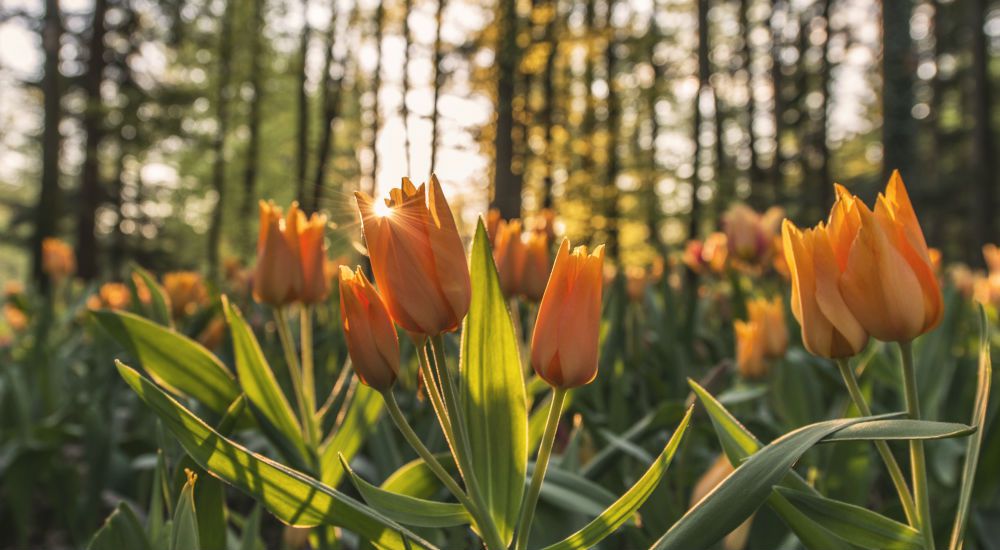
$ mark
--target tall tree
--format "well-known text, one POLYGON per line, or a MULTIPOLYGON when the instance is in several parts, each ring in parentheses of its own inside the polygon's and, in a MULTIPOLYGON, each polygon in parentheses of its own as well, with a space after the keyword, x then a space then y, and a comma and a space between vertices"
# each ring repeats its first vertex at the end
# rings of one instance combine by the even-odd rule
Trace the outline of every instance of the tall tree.
POLYGON ((883 45, 882 73, 883 79, 882 101, 883 181, 887 181, 893 169, 907 170, 914 166, 915 150, 915 121, 911 113, 913 105, 913 84, 916 65, 910 31, 910 24, 913 8, 913 0, 883 0, 881 21, 883 45))
POLYGON ((248 82, 251 94, 248 117, 248 140, 245 165, 243 175, 243 194, 240 219, 245 223, 244 234, 248 235, 252 234, 250 230, 253 218, 253 208, 257 194, 256 187, 260 149, 261 108, 264 97, 264 88, 262 80, 263 42, 265 0, 252 0, 252 10, 253 32, 250 38, 250 64, 248 82))
POLYGON ((786 108, 782 53, 784 41, 779 24, 780 10, 784 3, 779 0, 772 0, 771 7, 771 17, 768 24, 771 37, 771 74, 773 103, 772 110, 774 130, 774 149, 771 167, 770 183, 771 189, 769 202, 780 204, 784 201, 784 155, 782 147, 782 137, 784 133, 784 117, 786 108))
POLYGON ((764 204, 757 187, 763 183, 763 174, 758 153, 757 133, 755 127, 755 122, 757 118, 757 106, 755 96, 755 87, 753 49, 751 38, 753 27, 749 18, 751 0, 740 0, 739 9, 739 16, 742 40, 742 45, 740 57, 746 90, 747 97, 746 118, 746 145, 749 156, 749 164, 747 173, 753 193, 751 197, 758 206, 764 204))
POLYGON ((377 192, 378 163, 379 158, 377 144, 381 121, 379 107, 379 94, 381 87, 381 77, 383 62, 382 48, 384 17, 384 4, 380 0, 377 5, 374 17, 374 36, 377 60, 372 82, 372 105, 371 110, 372 120, 371 124, 370 145, 372 162, 371 167, 371 186, 370 191, 373 196, 377 192))
POLYGON ((708 13, 708 1, 700 0, 697 3, 698 50, 698 88, 694 99, 693 136, 695 151, 693 157, 695 166, 692 172, 691 195, 691 203, 688 233, 690 239, 698 238, 701 220, 701 206, 698 196, 698 192, 702 182, 699 168, 702 154, 701 129, 703 118, 701 107, 701 99, 706 91, 710 75, 708 13))
POLYGON ((404 12, 402 18, 402 32, 404 39, 404 52, 402 73, 402 97, 400 105, 400 114, 403 126, 405 173, 409 175, 411 171, 411 151, 409 125, 409 111, 407 101, 410 89, 409 67, 410 65, 410 51, 412 43, 409 22, 409 16, 412 9, 412 0, 404 0, 404 12))
POLYGON ((978 227, 978 242, 983 243, 995 242, 997 238, 995 217, 996 213, 996 199, 997 171, 996 153, 992 124, 993 119, 992 92, 989 70, 989 51, 984 28, 988 14, 990 1, 986 0, 976 0, 968 2, 970 28, 972 37, 973 60, 972 65, 972 109, 974 113, 972 155, 973 181, 977 182, 978 190, 974 195, 977 201, 978 227))
POLYGON ((62 119, 61 99, 62 95, 61 76, 59 70, 61 45, 63 30, 59 0, 46 0, 44 21, 42 28, 42 42, 45 56, 42 83, 44 114, 44 123, 42 131, 42 167, 41 184, 34 215, 35 219, 34 235, 32 241, 32 260, 33 276, 43 290, 48 292, 48 282, 42 270, 42 240, 56 234, 56 222, 59 218, 58 213, 61 206, 61 192, 59 186, 60 171, 59 167, 61 144, 60 124, 62 119))
POLYGON ((607 173, 605 177, 603 199, 605 207, 605 215, 608 226, 607 251, 610 258, 620 259, 619 226, 619 195, 617 182, 620 171, 619 140, 622 105, 617 82, 618 70, 618 53, 620 37, 613 20, 613 14, 616 4, 615 0, 609 0, 606 25, 607 41, 605 52, 607 91, 607 173))
POLYGON ((498 61, 497 65, 496 112, 496 124, 494 140, 495 167, 492 206, 499 209, 501 216, 506 219, 516 218, 521 216, 522 192, 519 180, 513 170, 514 152, 513 132, 514 128, 514 113, 513 106, 518 58, 516 0, 499 0, 499 43, 497 49, 498 61))
POLYGON ((552 190, 553 186, 553 174, 555 170, 553 135, 556 96, 555 91, 555 64, 558 54, 557 23, 559 19, 557 0, 546 0, 543 5, 545 16, 544 40, 547 46, 548 50, 542 77, 544 104, 540 117, 544 136, 544 156, 542 164, 545 171, 543 178, 543 192, 542 207, 547 208, 553 208, 552 190))
POLYGON ((444 77, 442 65, 443 53, 442 34, 443 16, 446 5, 446 0, 438 0, 435 18, 436 22, 433 57, 434 72, 432 98, 431 131, 431 149, 430 172, 434 173, 436 166, 439 140, 438 129, 440 115, 438 105, 444 81, 444 77))
POLYGON ((225 207, 225 152, 228 123, 229 96, 228 91, 231 72, 232 40, 232 21, 235 9, 233 0, 227 0, 221 20, 221 29, 218 47, 218 70, 215 102, 217 123, 217 131, 213 141, 213 160, 212 181, 217 197, 217 202, 212 212, 207 253, 210 278, 214 280, 218 277, 220 255, 223 214, 225 207))
POLYGON ((308 18, 310 4, 309 0, 303 0, 302 4, 303 14, 303 26, 301 31, 300 42, 298 74, 299 78, 298 95, 298 121, 296 166, 297 170, 296 189, 296 197, 300 204, 304 204, 306 198, 305 189, 308 159, 309 115, 308 78, 308 52, 310 43, 311 29, 308 18))
POLYGON ((831 94, 831 73, 832 69, 829 57, 830 51, 830 44, 833 33, 831 22, 831 12, 833 0, 822 0, 822 19, 825 30, 825 36, 821 50, 819 73, 819 85, 822 96, 822 101, 819 112, 818 127, 816 133, 816 146, 819 158, 817 179, 819 186, 819 212, 821 213, 827 209, 833 201, 832 192, 833 188, 830 171, 829 124, 829 112, 831 108, 830 98, 831 94))
POLYGON ((344 70, 339 71, 335 78, 332 73, 337 31, 337 10, 336 5, 331 5, 331 16, 326 36, 322 88, 323 123, 314 179, 311 209, 315 211, 321 209, 325 183, 326 171, 333 141, 334 124, 339 112, 344 70))
POLYGON ((104 136, 104 123, 101 87, 104 80, 105 54, 105 34, 106 30, 105 17, 108 6, 107 0, 95 0, 90 31, 88 54, 88 63, 83 84, 86 101, 83 122, 85 138, 85 153, 81 171, 81 181, 77 206, 77 241, 78 275, 85 280, 91 280, 98 275, 98 250, 95 229, 96 212, 103 201, 106 191, 102 187, 100 180, 100 146, 104 136))
POLYGON ((650 20, 650 34, 651 44, 649 50, 649 62, 653 70, 653 77, 647 97, 647 108, 650 125, 650 143, 647 161, 648 165, 645 184, 646 190, 646 217, 649 241, 659 253, 663 251, 663 245, 660 233, 659 226, 662 216, 660 200, 657 189, 660 176, 658 153, 658 140, 660 133, 660 123, 657 110, 658 104, 661 98, 661 86, 663 81, 664 65, 657 57, 657 50, 663 38, 663 32, 656 15, 664 9, 661 0, 657 0, 654 4, 655 8, 650 20))

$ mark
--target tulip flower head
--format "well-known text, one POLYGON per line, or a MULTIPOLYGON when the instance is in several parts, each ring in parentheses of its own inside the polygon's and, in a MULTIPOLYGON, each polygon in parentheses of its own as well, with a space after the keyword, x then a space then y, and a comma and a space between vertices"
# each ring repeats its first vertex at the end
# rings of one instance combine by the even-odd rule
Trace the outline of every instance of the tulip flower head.
POLYGON ((375 278, 390 313, 395 322, 415 336, 434 336, 457 329, 468 310, 471 298, 471 283, 464 248, 452 214, 437 178, 433 175, 429 183, 418 188, 405 177, 400 188, 393 188, 384 203, 378 203, 364 193, 356 193, 365 239, 375 278))
POLYGON ((43 240, 42 245, 42 266, 43 272, 49 276, 53 281, 61 281, 72 275, 76 269, 76 260, 74 251, 66 242, 54 237, 48 237, 43 240))
POLYGON ((531 364, 536 373, 550 385, 564 389, 582 386, 593 380, 597 372, 604 246, 599 246, 590 254, 584 246, 576 247, 571 254, 569 241, 564 239, 556 256, 555 262, 540 304, 531 342, 531 364))
POLYGON ((513 297, 521 292, 521 278, 525 260, 525 249, 522 237, 522 224, 520 220, 515 219, 509 221, 501 220, 498 224, 496 230, 496 236, 494 240, 494 257, 498 271, 500 286, 505 297, 513 297))
POLYGON ((90 296, 86 303, 88 309, 95 310, 101 309, 120 310, 127 308, 131 302, 131 293, 128 287, 121 283, 106 283, 101 286, 96 294, 90 296))
POLYGON ((326 260, 324 241, 324 233, 327 223, 327 216, 315 212, 307 219, 300 210, 297 215, 299 219, 297 223, 301 271, 302 275, 302 286, 299 300, 305 304, 314 304, 322 302, 328 297, 330 289, 329 280, 326 273, 326 260))
POLYGON ((759 326, 764 345, 763 353, 766 358, 775 359, 784 357, 788 344, 788 333, 785 319, 783 302, 779 295, 771 300, 760 298, 754 299, 746 304, 750 322, 759 326))
POLYGON ((391 388, 397 378, 399 369, 399 347, 397 334, 390 315, 380 295, 359 267, 355 273, 345 266, 341 266, 339 279, 341 319, 353 367, 363 383, 380 391, 385 391, 391 388))
POLYGON ((163 275, 163 288, 170 302, 173 317, 178 318, 194 313, 200 306, 206 302, 208 295, 203 279, 197 272, 187 271, 168 272, 163 275))
POLYGON ((549 238, 545 232, 529 232, 524 237, 524 260, 520 276, 520 292, 524 297, 533 302, 538 302, 542 299, 550 273, 551 266, 550 259, 549 238))
POLYGON ((298 223, 300 219, 298 215, 298 207, 295 202, 290 207, 286 217, 282 218, 282 210, 272 202, 261 201, 259 205, 260 215, 260 223, 257 250, 257 262, 254 277, 253 297, 259 302, 278 307, 292 303, 297 299, 302 291, 302 275, 299 259, 298 223))
POLYGON ((736 361, 738 370, 745 379, 757 379, 766 375, 769 367, 765 357, 767 342, 765 328, 761 323, 752 320, 748 321, 736 320, 734 324, 736 339, 736 361))

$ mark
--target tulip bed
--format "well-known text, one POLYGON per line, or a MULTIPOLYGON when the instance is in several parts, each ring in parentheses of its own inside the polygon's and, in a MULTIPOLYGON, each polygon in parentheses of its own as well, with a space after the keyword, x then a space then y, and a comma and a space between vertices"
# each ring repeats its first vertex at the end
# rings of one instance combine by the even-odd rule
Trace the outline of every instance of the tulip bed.
POLYGON ((633 548, 996 549, 1000 510, 1000 439, 990 393, 994 308, 960 276, 948 279, 927 244, 901 178, 895 173, 873 209, 839 185, 829 219, 802 230, 774 210, 761 214, 741 205, 726 213, 721 231, 645 267, 613 267, 602 246, 587 248, 558 238, 551 212, 523 220, 502 220, 492 211, 464 236, 435 177, 419 188, 407 179, 382 202, 359 192, 356 201, 366 254, 355 262, 326 258, 326 217, 262 202, 257 257, 251 270, 228 262, 218 285, 191 271, 156 276, 135 265, 130 279, 93 288, 74 282, 72 250, 56 240, 46 244, 47 295, 10 287, 3 310, 11 332, 0 348, 0 548, 184 549, 332 548, 633 548))

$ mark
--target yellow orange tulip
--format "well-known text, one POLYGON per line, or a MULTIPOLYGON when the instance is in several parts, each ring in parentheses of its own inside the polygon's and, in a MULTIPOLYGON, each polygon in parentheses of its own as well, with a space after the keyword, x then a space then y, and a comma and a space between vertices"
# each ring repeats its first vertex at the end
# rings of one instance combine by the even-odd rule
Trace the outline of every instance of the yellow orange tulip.
POLYGON ((489 209, 485 218, 485 224, 487 232, 491 245, 495 245, 495 241, 500 223, 503 219, 499 210, 495 208, 489 209))
POLYGON ((23 330, 27 327, 29 320, 25 312, 13 304, 11 303, 5 303, 3 307, 3 317, 6 323, 13 332, 19 332, 23 330))
POLYGON ((524 259, 520 283, 522 295, 530 301, 538 302, 542 299, 549 276, 551 267, 550 260, 549 240, 546 233, 532 232, 526 236, 524 247, 524 259))
POLYGON ((324 233, 327 222, 326 215, 314 213, 307 219, 299 210, 299 222, 297 223, 302 283, 299 301, 306 304, 314 304, 324 301, 329 294, 330 288, 329 281, 326 275, 326 261, 324 241, 324 233))
POLYGON ((42 246, 42 271, 55 281, 60 281, 69 277, 75 272, 76 266, 76 260, 74 251, 67 243, 57 238, 51 237, 43 239, 42 246))
POLYGON ((854 316, 872 336, 884 341, 908 341, 932 329, 939 323, 943 313, 943 299, 925 240, 899 173, 894 172, 884 194, 879 195, 874 212, 859 199, 852 196, 841 186, 837 187, 838 198, 831 216, 830 226, 831 238, 841 271, 840 286, 844 299, 854 316))
POLYGON ((604 246, 599 246, 589 255, 586 247, 578 246, 571 254, 569 240, 564 239, 556 256, 553 268, 540 304, 531 342, 531 364, 536 373, 552 386, 565 389, 584 385, 593 380, 597 373, 599 328, 600 324, 604 246))
POLYGON ((788 333, 785 319, 783 302, 779 295, 771 300, 759 298, 750 301, 747 305, 748 316, 751 322, 759 326, 764 343, 763 353, 766 358, 775 359, 784 357, 788 344, 788 333))
POLYGON ((793 314, 800 324, 803 343, 810 352, 816 355, 829 358, 842 358, 854 355, 864 348, 868 340, 868 334, 846 304, 838 283, 840 272, 828 228, 822 222, 816 228, 801 230, 786 219, 782 228, 784 253, 790 272, 792 284, 791 306, 793 314))
POLYGON ((92 310, 103 309, 119 310, 128 307, 131 302, 131 293, 128 287, 121 283, 105 283, 99 288, 98 293, 89 297, 87 301, 87 307, 92 310))
POLYGON ((163 287, 171 305, 172 315, 177 318, 194 313, 198 308, 206 302, 208 294, 203 280, 199 273, 188 271, 167 272, 163 277, 163 287))
POLYGON ((380 391, 387 391, 395 382, 399 369, 399 346, 396 331, 387 309, 378 292, 359 268, 354 273, 347 266, 341 266, 339 279, 341 320, 354 370, 362 382, 380 391))
POLYGON ((379 206, 365 193, 356 193, 364 234, 376 282, 394 321, 415 336, 433 336, 457 329, 468 310, 471 297, 471 284, 465 252, 454 219, 437 178, 432 175, 429 184, 416 187, 405 177, 400 188, 392 188, 384 206, 379 206))
MULTIPOLYGON (((691 508, 699 502, 735 470, 727 457, 722 453, 696 483, 692 493, 690 504, 691 508)), ((723 538, 722 545, 723 550, 740 550, 744 548, 748 540, 753 520, 752 516, 723 538)))
POLYGON ((498 271, 500 287, 504 295, 509 298, 520 293, 521 287, 521 279, 525 258, 525 248, 522 239, 522 225, 519 219, 507 221, 500 220, 496 229, 496 236, 494 240, 494 257, 498 271))
POLYGON ((1000 247, 991 243, 983 246, 982 249, 983 257, 991 274, 1000 274, 1000 247))
POLYGON ((720 232, 714 232, 705 239, 702 250, 702 261, 713 271, 717 273, 721 273, 725 271, 729 254, 728 239, 727 234, 720 232))
POLYGON ((299 217, 297 204, 293 202, 284 220, 282 216, 282 210, 272 202, 259 201, 260 223, 257 250, 257 261, 254 277, 253 297, 259 302, 277 307, 292 303, 299 297, 303 285, 299 250, 298 229, 299 217))
POLYGON ((748 321, 736 320, 734 325, 736 340, 736 361, 738 370, 745 379, 756 379, 765 376, 768 371, 768 365, 765 359, 767 344, 764 326, 755 321, 748 321))

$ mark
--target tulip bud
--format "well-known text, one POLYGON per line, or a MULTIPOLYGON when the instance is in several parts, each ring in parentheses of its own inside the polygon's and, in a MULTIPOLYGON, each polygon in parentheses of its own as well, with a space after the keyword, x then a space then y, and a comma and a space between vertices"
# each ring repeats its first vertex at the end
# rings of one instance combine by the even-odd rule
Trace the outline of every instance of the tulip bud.
POLYGON ((76 266, 75 254, 72 248, 65 242, 57 238, 51 237, 43 239, 42 246, 42 266, 43 272, 49 276, 53 281, 60 281, 69 277, 75 272, 76 266))
POLYGON ((725 271, 729 254, 728 239, 726 233, 716 232, 709 235, 704 241, 702 251, 702 259, 704 263, 708 265, 711 270, 717 273, 721 273, 725 271))
POLYGON ((568 240, 564 239, 560 247, 539 308, 531 343, 531 364, 536 373, 552 386, 564 389, 582 386, 593 380, 597 372, 604 246, 598 246, 590 255, 585 246, 579 246, 570 254, 568 240))
POLYGON ((27 314, 21 309, 12 303, 5 303, 3 307, 3 318, 9 328, 14 332, 19 332, 23 330, 27 327, 29 320, 27 314))
POLYGON ((505 297, 509 298, 520 293, 521 288, 520 281, 525 259, 525 251, 522 239, 522 226, 521 221, 516 219, 508 221, 501 220, 498 224, 496 230, 496 236, 494 240, 494 257, 498 271, 500 287, 505 297))
POLYGON ((816 228, 801 230, 786 219, 782 228, 784 244, 783 248, 791 276, 792 286, 791 306, 793 314, 801 326, 802 340, 807 350, 816 355, 829 358, 841 358, 855 355, 864 348, 868 340, 868 334, 846 305, 838 283, 840 271, 828 228, 821 223, 816 228))
POLYGON ((732 206, 723 214, 722 221, 727 239, 729 253, 735 258, 746 262, 753 263, 766 256, 770 245, 770 238, 765 232, 760 215, 750 207, 739 203, 732 206))
POLYGON ((253 295, 257 301, 277 307, 292 303, 298 298, 302 290, 302 275, 300 262, 298 234, 297 226, 299 219, 297 203, 292 204, 284 221, 282 217, 282 211, 271 202, 260 201, 260 224, 257 251, 257 262, 254 277, 253 295))
POLYGON ((306 304, 314 304, 324 301, 329 294, 330 286, 325 272, 326 264, 324 241, 324 233, 327 222, 326 216, 314 212, 308 219, 299 211, 298 234, 302 279, 302 289, 299 297, 300 301, 306 304))
POLYGON ((495 208, 490 208, 485 218, 485 224, 488 236, 491 246, 495 244, 498 228, 503 219, 499 210, 495 208))
POLYGON ((768 365, 765 360, 765 351, 767 344, 765 337, 764 327, 759 323, 753 320, 749 321, 736 320, 734 324, 736 339, 736 361, 738 370, 745 379, 756 379, 765 376, 768 371, 768 365))
MULTIPOLYGON (((697 482, 693 490, 690 505, 692 507, 699 502, 735 470, 727 457, 723 453, 716 460, 697 482)), ((744 548, 748 540, 753 520, 752 516, 723 538, 722 550, 740 550, 744 548)))
POLYGON ((551 266, 550 261, 549 240, 545 233, 532 232, 527 235, 524 245, 524 260, 520 278, 521 293, 530 301, 538 302, 542 299, 549 276, 551 266))
POLYGON ((372 198, 363 193, 355 193, 361 215, 364 235, 375 278, 389 311, 396 323, 414 335, 433 336, 457 329, 468 310, 471 298, 471 283, 464 248, 453 217, 437 178, 432 176, 426 190, 424 184, 417 188, 405 177, 400 188, 391 189, 384 206, 376 206, 372 198))
POLYGON ((856 197, 851 197, 843 187, 838 188, 838 202, 843 204, 835 214, 847 220, 835 243, 838 257, 843 258, 840 286, 846 303, 863 327, 874 337, 884 341, 908 341, 934 328, 943 316, 943 301, 939 285, 922 232, 899 174, 894 172, 884 195, 880 194, 874 212, 856 197))
POLYGON ((363 383, 379 391, 385 391, 391 388, 397 377, 399 369, 399 346, 396 331, 382 298, 359 267, 355 273, 345 266, 341 266, 339 280, 341 319, 353 367, 363 383))
POLYGON ((207 291, 199 273, 188 271, 179 271, 177 272, 170 272, 163 275, 163 288, 170 302, 173 317, 178 318, 194 313, 198 307, 207 300, 207 291))
POLYGON ((764 345, 763 355, 770 359, 776 359, 784 356, 788 345, 788 334, 781 297, 777 296, 772 301, 761 298, 752 300, 746 305, 750 321, 760 327, 764 345))

